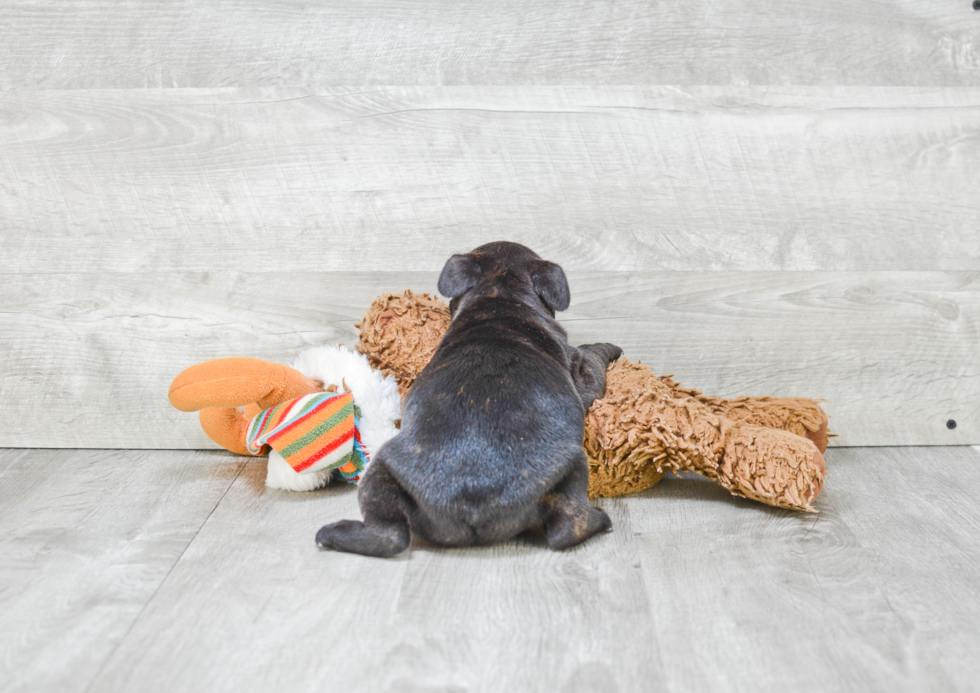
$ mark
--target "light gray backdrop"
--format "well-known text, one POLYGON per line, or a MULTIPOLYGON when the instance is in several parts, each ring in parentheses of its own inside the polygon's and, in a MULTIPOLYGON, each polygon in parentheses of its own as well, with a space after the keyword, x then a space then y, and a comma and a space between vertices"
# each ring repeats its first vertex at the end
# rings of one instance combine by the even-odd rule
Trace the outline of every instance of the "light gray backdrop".
POLYGON ((568 270, 573 306, 561 317, 575 341, 610 341, 682 383, 721 395, 766 394, 824 397, 838 445, 980 444, 980 17, 962 0, 759 4, 750 2, 392 2, 303 4, 288 2, 60 3, 32 0, 0 7, 0 446, 210 448, 194 417, 169 408, 166 387, 180 369, 206 359, 242 354, 288 362, 300 348, 329 341, 356 342, 355 324, 376 294, 408 288, 430 292, 447 255, 499 238, 523 242, 568 270))

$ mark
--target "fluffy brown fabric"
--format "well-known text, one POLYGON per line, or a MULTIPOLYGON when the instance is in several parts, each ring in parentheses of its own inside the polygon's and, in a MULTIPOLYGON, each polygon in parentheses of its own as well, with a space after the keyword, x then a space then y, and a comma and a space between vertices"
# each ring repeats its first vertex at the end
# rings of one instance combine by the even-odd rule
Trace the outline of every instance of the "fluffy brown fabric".
MULTIPOLYGON (((798 398, 744 397, 729 400, 703 395, 700 391, 682 387, 667 376, 657 377, 647 366, 622 359, 609 367, 605 397, 595 402, 587 414, 584 444, 590 463, 590 496, 614 496, 639 491, 656 484, 667 471, 694 471, 722 485, 734 494, 779 507, 813 511, 812 500, 819 494, 826 471, 821 453, 827 447, 827 419, 817 400, 798 398)), ((447 304, 429 295, 406 291, 400 294, 384 294, 373 303, 359 324, 361 335, 358 351, 366 355, 372 366, 395 376, 403 395, 430 359, 450 322, 447 304)))
POLYGON ((398 383, 400 394, 404 395, 432 357, 442 337, 451 322, 448 306, 442 301, 426 293, 418 294, 407 290, 399 294, 384 294, 376 299, 367 310, 363 320, 354 326, 360 328, 360 339, 356 349, 366 356, 371 366, 382 371, 386 375, 393 375, 398 383))
POLYGON ((783 430, 810 439, 822 454, 826 449, 830 435, 828 431, 828 418, 820 406, 821 400, 802 398, 785 398, 741 396, 730 400, 700 394, 697 399, 703 402, 715 413, 725 418, 765 427, 783 430))
MULTIPOLYGON (((740 421, 722 416, 700 399, 697 392, 680 388, 668 377, 657 377, 647 366, 622 359, 609 367, 605 396, 594 403, 587 414, 584 444, 590 460, 590 496, 608 496, 641 490, 656 483, 666 471, 694 471, 722 485, 732 493, 780 507, 813 510, 810 503, 820 491, 825 473, 822 456, 810 440, 787 431, 752 424, 749 413, 740 421)), ((811 404, 804 402, 803 411, 808 416, 811 404)), ((710 397, 721 410, 724 403, 710 397)), ((782 414, 793 410, 785 405, 782 414)), ((798 421, 790 416, 789 421, 795 425, 798 421)))

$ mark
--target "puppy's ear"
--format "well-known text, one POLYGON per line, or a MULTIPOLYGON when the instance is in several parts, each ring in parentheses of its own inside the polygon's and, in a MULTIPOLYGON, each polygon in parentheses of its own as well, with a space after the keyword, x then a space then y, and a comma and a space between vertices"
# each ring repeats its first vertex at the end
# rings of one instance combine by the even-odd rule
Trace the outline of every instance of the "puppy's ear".
POLYGON ((476 285, 480 278, 482 271, 474 256, 466 254, 456 254, 449 259, 443 269, 437 284, 438 291, 443 295, 451 299, 457 298, 476 285))
POLYGON ((542 261, 532 274, 532 283, 536 292, 550 310, 555 311, 562 311, 568 308, 570 301, 570 291, 564 271, 560 266, 552 262, 542 261))

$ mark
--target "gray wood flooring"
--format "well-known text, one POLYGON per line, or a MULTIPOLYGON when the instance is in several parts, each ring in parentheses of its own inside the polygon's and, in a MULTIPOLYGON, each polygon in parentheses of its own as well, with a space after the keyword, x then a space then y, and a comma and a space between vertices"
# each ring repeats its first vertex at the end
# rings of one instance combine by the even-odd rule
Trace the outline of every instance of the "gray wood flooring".
POLYGON ((0 689, 5 692, 80 691, 505 691, 972 691, 980 674, 980 602, 975 598, 980 586, 980 451, 967 447, 934 448, 836 448, 827 453, 830 473, 815 516, 777 510, 735 498, 698 477, 670 478, 644 494, 601 501, 615 523, 614 531, 569 552, 553 553, 532 537, 488 549, 440 550, 417 544, 403 558, 382 560, 317 551, 312 540, 323 522, 358 515, 354 488, 342 485, 303 495, 264 489, 264 459, 245 460, 225 452, 2 450, 0 456, 0 689))

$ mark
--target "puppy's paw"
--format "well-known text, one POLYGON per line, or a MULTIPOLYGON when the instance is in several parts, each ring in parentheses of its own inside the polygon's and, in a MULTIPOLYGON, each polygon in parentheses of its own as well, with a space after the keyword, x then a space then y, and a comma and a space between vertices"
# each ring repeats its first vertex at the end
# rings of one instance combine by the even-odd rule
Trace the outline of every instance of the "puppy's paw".
POLYGON ((611 343, 595 343, 580 346, 579 348, 595 355, 606 364, 611 363, 621 357, 623 352, 621 348, 611 343))
POLYGON ((597 534, 612 531, 612 522, 604 510, 595 506, 587 505, 583 506, 562 508, 551 517, 544 527, 546 540, 550 548, 554 550, 563 550, 579 544, 597 534))
POLYGON ((316 542, 319 549, 336 549, 345 544, 359 531, 363 530, 363 523, 358 521, 346 520, 336 522, 326 525, 320 528, 316 535, 316 542))
POLYGON ((407 549, 410 543, 410 533, 407 523, 374 523, 368 524, 358 521, 344 520, 323 526, 317 533, 316 541, 318 548, 378 557, 388 557, 396 555, 407 549))
POLYGON ((616 345, 609 343, 603 343, 602 345, 606 350, 606 357, 607 363, 611 363, 619 359, 623 355, 623 350, 616 345))
POLYGON ((595 521, 598 526, 597 532, 608 533, 613 531, 613 525, 611 520, 608 515, 603 509, 593 506, 593 517, 595 517, 595 521))

